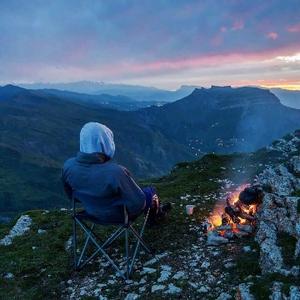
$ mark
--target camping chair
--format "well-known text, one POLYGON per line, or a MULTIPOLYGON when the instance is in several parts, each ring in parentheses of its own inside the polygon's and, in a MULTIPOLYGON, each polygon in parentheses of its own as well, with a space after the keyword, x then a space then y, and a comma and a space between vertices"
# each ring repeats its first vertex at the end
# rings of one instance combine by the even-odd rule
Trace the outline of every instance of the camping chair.
POLYGON ((87 197, 91 197, 91 196, 75 193, 73 193, 72 198, 73 235, 73 244, 74 266, 75 270, 80 270, 88 263, 99 254, 104 256, 110 264, 124 280, 129 279, 131 274, 139 251, 140 245, 149 253, 153 253, 146 244, 142 237, 149 216, 150 208, 147 211, 139 234, 132 225, 135 219, 130 219, 125 205, 121 205, 120 209, 123 209, 124 215, 124 222, 114 222, 110 223, 104 222, 90 215, 85 211, 78 211, 76 205, 79 203, 85 203, 81 200, 84 196, 85 202, 87 197), (118 266, 109 255, 106 250, 114 241, 124 234, 125 236, 125 267, 122 271, 119 264, 118 266), (95 225, 110 226, 114 225, 118 227, 107 239, 106 241, 101 244, 99 238, 94 231, 95 225), (85 234, 85 241, 82 248, 79 253, 77 253, 78 241, 78 226, 82 229, 85 234), (130 255, 129 238, 128 238, 130 232, 136 239, 136 245, 133 247, 134 251, 130 255), (87 250, 89 244, 93 244, 96 248, 96 249, 91 256, 85 258, 87 250), (91 226, 87 224, 91 222, 91 226))

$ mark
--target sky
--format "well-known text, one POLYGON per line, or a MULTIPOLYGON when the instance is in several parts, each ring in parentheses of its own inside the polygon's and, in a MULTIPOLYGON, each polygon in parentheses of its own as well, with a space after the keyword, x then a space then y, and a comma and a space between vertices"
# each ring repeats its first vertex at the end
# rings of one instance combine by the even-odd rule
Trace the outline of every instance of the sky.
POLYGON ((193 1, 173 0, 53 0, 49 1, 21 0, 0 0, 0 83, 65 82, 84 80, 147 85, 170 89, 175 89, 182 85, 208 86, 213 85, 258 85, 268 87, 277 86, 290 89, 300 89, 300 0, 197 0, 193 1))

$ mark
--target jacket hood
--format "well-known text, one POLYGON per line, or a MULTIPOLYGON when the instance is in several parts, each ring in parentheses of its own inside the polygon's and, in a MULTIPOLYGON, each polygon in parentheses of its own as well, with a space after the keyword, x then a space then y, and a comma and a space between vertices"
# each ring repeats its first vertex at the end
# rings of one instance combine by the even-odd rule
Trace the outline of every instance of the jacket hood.
POLYGON ((84 125, 81 130, 80 135, 80 152, 89 154, 94 153, 104 153, 107 157, 112 158, 115 152, 115 145, 114 141, 113 132, 109 128, 102 124, 95 122, 89 122, 84 125))

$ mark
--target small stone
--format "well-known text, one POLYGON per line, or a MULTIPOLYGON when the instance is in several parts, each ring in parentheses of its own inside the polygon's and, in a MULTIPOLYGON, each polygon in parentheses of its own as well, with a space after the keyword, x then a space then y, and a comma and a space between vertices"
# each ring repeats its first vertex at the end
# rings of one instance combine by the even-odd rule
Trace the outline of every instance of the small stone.
POLYGON ((164 285, 153 285, 151 289, 151 290, 152 293, 163 290, 167 287, 164 285))
POLYGON ((14 275, 13 274, 9 272, 10 273, 5 273, 3 277, 5 279, 9 279, 9 280, 14 278, 14 275))
POLYGON ((46 233, 46 230, 40 229, 38 229, 38 234, 42 234, 46 233))
POLYGON ((140 274, 142 275, 147 274, 151 274, 156 272, 156 269, 147 267, 144 267, 141 273, 140 274))
POLYGON ((124 282, 128 285, 129 285, 133 284, 133 280, 129 280, 129 279, 124 282))
POLYGON ((209 268, 210 264, 208 261, 204 261, 201 265, 201 268, 205 268, 205 269, 209 268))
POLYGON ((124 300, 134 300, 139 298, 139 295, 134 293, 130 293, 128 294, 127 294, 124 300))
POLYGON ((232 296, 227 293, 223 292, 218 296, 219 297, 215 300, 228 300, 232 299, 232 296))
POLYGON ((172 272, 166 271, 161 271, 160 276, 158 280, 158 282, 165 282, 170 277, 171 273, 172 272))
POLYGON ((249 284, 243 283, 238 286, 236 298, 238 299, 247 300, 253 300, 255 299, 253 295, 250 293, 250 289, 249 284))
POLYGON ((196 289, 198 288, 198 284, 190 281, 187 283, 192 287, 196 289))
POLYGON ((179 271, 177 272, 176 272, 172 278, 176 280, 183 278, 186 276, 184 271, 179 271))
POLYGON ((115 284, 117 282, 114 280, 108 280, 107 283, 111 285, 115 284))
POLYGON ((176 294, 181 293, 182 289, 178 287, 177 287, 173 284, 172 283, 168 285, 168 290, 167 290, 163 293, 170 294, 176 294))
POLYGON ((72 284, 72 280, 70 278, 67 282, 67 284, 70 284, 68 285, 72 284))
POLYGON ((197 290, 199 291, 197 292, 202 293, 206 293, 211 289, 207 286, 203 286, 197 290))
POLYGON ((165 271, 171 271, 172 269, 172 267, 168 265, 161 265, 161 269, 165 271))
POLYGON ((251 247, 249 246, 244 246, 243 249, 243 251, 247 253, 247 252, 251 252, 251 247))
POLYGON ((229 241, 228 239, 220 236, 216 233, 216 232, 213 231, 209 232, 209 233, 207 237, 207 245, 212 246, 216 246, 228 243, 229 241))
POLYGON ((233 262, 228 262, 224 264, 224 267, 227 269, 232 268, 237 265, 233 262))

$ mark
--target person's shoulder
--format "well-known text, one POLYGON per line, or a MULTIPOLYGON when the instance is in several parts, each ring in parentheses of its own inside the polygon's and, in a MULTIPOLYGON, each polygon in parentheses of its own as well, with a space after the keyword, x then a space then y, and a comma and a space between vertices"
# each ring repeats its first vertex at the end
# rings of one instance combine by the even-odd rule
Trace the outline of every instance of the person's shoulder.
POLYGON ((76 161, 76 157, 72 157, 68 159, 64 162, 63 167, 63 169, 66 169, 74 165, 76 161))
POLYGON ((115 171, 118 174, 123 175, 125 174, 130 176, 130 172, 127 169, 127 168, 121 165, 116 163, 117 162, 110 162, 109 164, 111 169, 115 171))

